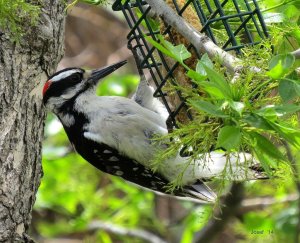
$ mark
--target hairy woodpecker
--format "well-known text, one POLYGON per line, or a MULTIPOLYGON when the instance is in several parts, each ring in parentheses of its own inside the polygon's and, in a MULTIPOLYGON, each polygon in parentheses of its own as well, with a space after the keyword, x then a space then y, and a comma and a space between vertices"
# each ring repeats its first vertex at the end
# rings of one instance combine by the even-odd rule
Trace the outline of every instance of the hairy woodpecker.
POLYGON ((200 156, 197 160, 192 162, 186 157, 181 157, 179 153, 175 156, 164 161, 156 172, 151 171, 150 163, 159 149, 164 149, 164 145, 159 145, 152 140, 153 136, 167 134, 166 120, 169 114, 163 105, 158 99, 153 97, 153 89, 147 82, 143 75, 136 92, 132 99, 122 97, 104 96, 97 96, 95 90, 99 80, 124 65, 127 61, 123 61, 94 71, 86 71, 80 68, 68 68, 60 71, 51 76, 44 86, 43 91, 43 102, 45 106, 57 115, 63 126, 70 141, 78 153, 87 161, 102 171, 114 175, 141 186, 158 192, 185 197, 191 197, 206 201, 214 201, 215 195, 203 181, 222 174, 229 164, 228 174, 230 179, 237 180, 260 178, 261 174, 257 170, 248 168, 244 162, 253 158, 248 154, 232 154, 229 162, 224 153, 212 152, 200 156), (167 187, 169 183, 181 177, 182 186, 170 192, 167 187))

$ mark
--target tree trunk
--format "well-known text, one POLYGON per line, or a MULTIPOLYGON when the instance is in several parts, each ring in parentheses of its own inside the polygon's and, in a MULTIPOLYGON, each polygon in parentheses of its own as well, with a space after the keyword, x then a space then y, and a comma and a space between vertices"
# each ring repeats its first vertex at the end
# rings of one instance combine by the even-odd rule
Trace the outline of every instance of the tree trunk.
POLYGON ((52 73, 55 69, 63 53, 63 39, 65 15, 64 11, 65 7, 64 1, 60 0, 44 1, 38 1, 41 6, 41 12, 38 25, 34 27, 28 27, 27 33, 22 38, 19 43, 12 43, 8 32, 4 30, 0 30, 0 242, 30 242, 27 232, 31 219, 31 213, 42 174, 41 159, 41 149, 45 114, 42 104, 42 87, 47 78, 47 74, 52 73))

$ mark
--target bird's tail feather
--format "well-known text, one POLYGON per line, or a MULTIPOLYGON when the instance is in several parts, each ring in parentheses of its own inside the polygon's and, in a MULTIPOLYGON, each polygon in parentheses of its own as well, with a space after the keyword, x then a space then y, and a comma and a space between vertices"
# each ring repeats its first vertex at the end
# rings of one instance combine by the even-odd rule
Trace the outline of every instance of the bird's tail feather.
POLYGON ((195 184, 188 186, 186 186, 183 188, 185 195, 205 202, 209 202, 214 203, 217 197, 217 196, 210 187, 208 187, 205 183, 201 181, 197 181, 195 184))

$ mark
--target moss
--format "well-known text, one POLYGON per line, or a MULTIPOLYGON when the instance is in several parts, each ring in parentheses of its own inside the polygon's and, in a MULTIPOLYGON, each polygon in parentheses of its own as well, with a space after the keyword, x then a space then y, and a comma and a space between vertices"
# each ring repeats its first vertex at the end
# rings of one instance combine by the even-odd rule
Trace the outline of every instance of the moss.
POLYGON ((11 40, 15 41, 19 41, 21 37, 25 34, 26 30, 28 27, 36 25, 39 17, 40 11, 40 6, 38 1, 33 1, 29 3, 23 0, 13 0, 15 1, 7 0, 2 0, 0 3, 0 30, 9 34, 11 40))

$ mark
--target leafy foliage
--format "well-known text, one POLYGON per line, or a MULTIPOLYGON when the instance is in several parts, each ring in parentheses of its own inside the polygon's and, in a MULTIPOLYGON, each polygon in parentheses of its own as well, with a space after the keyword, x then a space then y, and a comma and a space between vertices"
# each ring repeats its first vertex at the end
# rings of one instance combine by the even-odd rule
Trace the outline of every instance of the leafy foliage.
POLYGON ((107 4, 108 0, 74 0, 69 4, 67 5, 67 9, 68 9, 74 6, 78 3, 80 2, 92 5, 103 5, 107 4))
POLYGON ((29 25, 32 26, 36 24, 40 13, 40 8, 38 4, 35 5, 24 0, 17 0, 13 1, 9 0, 2 0, 0 3, 0 29, 5 30, 3 31, 8 31, 11 35, 12 40, 19 40, 25 32, 25 28, 29 25))
MULTIPOLYGON (((219 148, 229 152, 250 150, 254 154, 261 163, 267 173, 271 176, 272 169, 278 165, 273 161, 289 162, 285 156, 277 147, 277 143, 286 142, 298 149, 300 144, 300 131, 297 127, 298 123, 295 124, 295 115, 300 110, 299 101, 299 96, 296 94, 293 100, 294 104, 286 104, 287 98, 283 90, 279 91, 279 95, 270 93, 277 89, 282 80, 286 81, 286 77, 294 72, 295 57, 290 54, 280 54, 271 58, 268 68, 266 66, 261 66, 261 71, 254 77, 252 69, 244 70, 239 79, 232 82, 230 75, 214 67, 206 54, 198 62, 196 70, 193 70, 184 64, 184 60, 190 57, 188 50, 182 45, 174 47, 166 40, 159 38, 160 43, 150 40, 153 45, 163 53, 173 58, 185 67, 187 71, 186 75, 191 78, 198 88, 192 91, 187 87, 178 87, 187 98, 189 104, 197 113, 196 118, 187 125, 183 125, 179 130, 173 133, 173 138, 168 149, 174 153, 181 147, 192 147, 196 155, 209 151, 209 148, 219 148), (190 128, 198 125, 203 135, 214 131, 215 136, 210 138, 209 142, 205 141, 201 134, 198 138, 194 133, 190 133, 190 128), (200 125, 203 120, 210 121, 204 126, 200 125), (173 145, 173 141, 177 141, 178 145, 173 145), (249 80, 247 84, 243 80, 249 80), (185 136, 187 139, 181 139, 185 136), (179 136, 180 140, 176 139, 179 136)), ((296 78, 289 81, 294 85, 298 83, 300 79, 296 78)), ((268 63, 267 58, 264 63, 268 63)), ((161 160, 159 156, 157 160, 161 160)))

